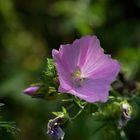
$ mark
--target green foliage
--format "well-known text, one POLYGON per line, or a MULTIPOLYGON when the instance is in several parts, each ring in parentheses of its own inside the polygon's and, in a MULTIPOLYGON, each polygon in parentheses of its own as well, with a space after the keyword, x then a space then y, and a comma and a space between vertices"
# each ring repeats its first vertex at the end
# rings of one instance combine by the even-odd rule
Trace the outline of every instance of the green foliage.
MULTIPOLYGON (((15 138, 13 139, 19 140, 20 138, 20 129, 18 128, 17 127, 15 123, 16 122, 8 121, 3 121, 2 116, 0 116, 0 129, 5 129, 7 133, 9 133, 15 138)), ((4 105, 5 104, 0 103, 0 107, 4 105)), ((0 132, 1 134, 1 130, 0 132)), ((6 136, 6 133, 5 134, 6 136)))
MULTIPOLYGON (((20 138, 20 129, 16 127, 18 126, 15 125, 15 122, 8 122, 0 121, 0 128, 5 129, 6 129, 7 133, 9 133, 17 140, 21 139, 20 138)), ((6 134, 5 133, 5 135, 6 135, 6 134)))
POLYGON ((45 73, 44 71, 47 81, 50 82, 48 81, 53 79, 54 80, 53 78, 56 78, 57 76, 56 68, 54 62, 54 60, 49 58, 47 58, 47 67, 45 73))
MULTIPOLYGON (((122 139, 139 139, 140 131, 139 123, 140 109, 140 49, 140 37, 139 10, 140 4, 138 0, 134 1, 102 0, 52 0, 54 1, 44 0, 39 1, 37 0, 32 1, 22 0, 1 0, 0 3, 0 71, 0 87, 1 91, 0 96, 0 102, 6 103, 4 118, 1 122, 12 119, 13 121, 18 120, 22 131, 22 139, 29 140, 45 140, 46 138, 42 132, 42 124, 45 124, 51 116, 48 115, 53 111, 59 112, 60 107, 63 104, 69 113, 69 115, 72 119, 72 123, 65 129, 66 133, 66 139, 69 140, 74 139, 87 140, 122 139), (106 51, 111 54, 113 58, 117 58, 121 62, 123 79, 118 82, 113 84, 113 92, 111 89, 109 102, 100 106, 98 104, 93 104, 87 105, 82 101, 78 99, 74 99, 63 102, 55 101, 51 103, 47 101, 58 98, 57 97, 58 80, 52 60, 47 60, 49 65, 43 74, 41 84, 41 90, 37 93, 36 97, 47 98, 46 102, 30 98, 22 94, 22 90, 30 84, 37 80, 42 70, 45 66, 45 58, 51 56, 50 51, 54 48, 58 48, 60 44, 66 43, 85 34, 96 34, 101 41, 101 45, 104 49, 106 51), (132 107, 132 118, 123 129, 122 131, 118 130, 116 127, 119 109, 123 100, 128 100, 128 102, 132 107), (90 130, 94 133, 89 137, 90 130), (109 120, 105 125, 103 120, 109 120), (88 117, 84 116, 88 113, 88 117), (113 103, 115 101, 118 103, 113 103)), ((8 127, 14 130, 14 125, 11 121, 8 127)), ((7 140, 7 137, 0 136, 0 139, 7 140)), ((68 100, 69 95, 60 95, 65 97, 68 100)), ((64 116, 64 111, 60 111, 63 114, 64 116)))
POLYGON ((58 86, 58 78, 55 65, 53 61, 53 59, 47 58, 47 62, 46 69, 43 73, 40 83, 32 84, 32 86, 39 86, 39 90, 37 91, 33 97, 36 98, 42 98, 50 100, 52 100, 56 99, 56 98, 58 95, 58 90, 57 92, 58 86))
POLYGON ((46 71, 44 71, 44 74, 42 78, 43 78, 42 82, 44 83, 42 83, 44 87, 45 88, 47 89, 46 96, 48 98, 52 98, 57 96, 58 81, 58 78, 55 65, 53 59, 51 59, 47 58, 47 64, 46 71))
POLYGON ((50 86, 57 86, 58 84, 58 78, 56 68, 54 62, 54 60, 49 58, 47 58, 47 64, 46 71, 44 71, 44 73, 43 77, 45 81, 43 82, 45 82, 50 86))
POLYGON ((52 14, 53 16, 57 16, 61 18, 60 19, 62 18, 63 22, 63 26, 62 24, 61 28, 64 28, 66 32, 72 31, 73 30, 77 30, 81 35, 88 34, 92 34, 93 30, 93 28, 101 26, 104 22, 105 18, 103 15, 105 11, 105 7, 104 7, 105 2, 103 1, 101 4, 100 1, 95 1, 93 5, 90 4, 93 3, 89 0, 80 0, 72 1, 68 0, 66 1, 61 1, 55 2, 52 6, 53 11, 52 14), (100 3, 100 7, 99 6, 100 3))
POLYGON ((64 107, 62 107, 62 111, 60 112, 52 112, 56 117, 63 118, 66 120, 70 119, 69 114, 67 111, 68 110, 64 107))
POLYGON ((120 111, 120 104, 115 102, 111 102, 113 103, 102 104, 104 105, 98 105, 98 109, 97 112, 92 113, 92 114, 95 119, 95 120, 100 121, 107 121, 118 120, 120 116, 119 117, 120 111))

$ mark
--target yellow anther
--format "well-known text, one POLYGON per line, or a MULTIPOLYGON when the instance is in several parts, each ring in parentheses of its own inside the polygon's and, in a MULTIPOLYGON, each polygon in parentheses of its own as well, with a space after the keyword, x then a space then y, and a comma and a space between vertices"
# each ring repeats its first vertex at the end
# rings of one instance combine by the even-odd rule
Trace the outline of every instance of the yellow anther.
POLYGON ((81 78, 81 74, 80 70, 76 70, 73 74, 72 72, 72 76, 75 78, 81 78))

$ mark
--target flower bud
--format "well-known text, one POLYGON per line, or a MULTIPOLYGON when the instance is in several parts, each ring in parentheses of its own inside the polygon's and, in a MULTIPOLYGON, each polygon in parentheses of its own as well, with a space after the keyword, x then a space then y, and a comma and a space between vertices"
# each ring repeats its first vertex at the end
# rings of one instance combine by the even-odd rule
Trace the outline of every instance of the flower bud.
POLYGON ((63 140, 65 133, 60 126, 60 125, 63 121, 63 119, 58 117, 54 119, 49 121, 48 125, 48 129, 47 134, 52 137, 53 140, 63 140))
POLYGON ((32 96, 38 91, 39 87, 40 86, 31 86, 27 88, 23 91, 23 92, 28 95, 32 96))
POLYGON ((132 110, 131 111, 131 106, 127 103, 123 103, 121 109, 121 116, 119 122, 119 126, 120 128, 126 125, 127 123, 131 118, 132 110))

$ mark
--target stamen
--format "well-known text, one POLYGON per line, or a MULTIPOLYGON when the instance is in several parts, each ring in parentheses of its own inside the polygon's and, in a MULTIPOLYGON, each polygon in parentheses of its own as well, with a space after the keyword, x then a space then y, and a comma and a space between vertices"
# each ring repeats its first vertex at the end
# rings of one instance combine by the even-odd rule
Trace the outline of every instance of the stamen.
POLYGON ((75 70, 73 74, 72 72, 72 76, 75 78, 80 78, 81 77, 81 73, 80 70, 76 70, 76 72, 75 70))
POLYGON ((78 69, 71 74, 72 78, 72 83, 77 86, 80 87, 82 83, 85 78, 81 76, 81 72, 80 69, 78 69))

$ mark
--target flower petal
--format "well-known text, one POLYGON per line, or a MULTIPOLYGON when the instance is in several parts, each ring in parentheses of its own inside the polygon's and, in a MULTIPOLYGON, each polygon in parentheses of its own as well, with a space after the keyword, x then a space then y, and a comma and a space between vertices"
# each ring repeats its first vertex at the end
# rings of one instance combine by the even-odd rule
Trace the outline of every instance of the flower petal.
POLYGON ((60 86, 62 85, 63 89, 66 89, 67 90, 71 88, 70 86, 71 84, 69 78, 70 80, 70 75, 67 71, 67 67, 66 67, 65 63, 62 62, 60 58, 60 53, 56 50, 54 50, 56 49, 52 50, 52 55, 56 64, 57 69, 59 78, 60 86))
POLYGON ((104 80, 97 80, 87 79, 82 85, 82 86, 75 88, 74 88, 71 90, 67 92, 69 93, 79 97, 80 98, 87 101, 88 102, 106 102, 108 98, 108 94, 110 86, 109 82, 103 79, 104 80))
POLYGON ((88 77, 95 79, 98 79, 105 78, 109 80, 110 78, 110 82, 114 81, 116 78, 116 77, 120 70, 120 65, 117 61, 112 59, 109 55, 105 55, 106 54, 102 55, 98 60, 97 63, 90 67, 86 67, 84 70, 84 74, 87 78, 88 77))
POLYGON ((91 58, 92 55, 93 57, 96 62, 95 57, 99 57, 102 52, 102 47, 101 49, 99 41, 96 36, 85 36, 80 39, 76 39, 72 44, 61 45, 59 52, 60 52, 61 58, 67 66, 70 71, 72 71, 76 69, 78 67, 82 67, 84 63, 88 63, 91 58))
MULTIPOLYGON (((89 40, 90 40, 90 45, 88 45, 86 57, 84 58, 86 58, 85 61, 81 67, 82 67, 82 70, 84 74, 86 69, 87 70, 92 71, 93 68, 96 63, 97 65, 98 59, 99 61, 101 57, 104 56, 104 50, 100 47, 100 43, 98 39, 96 38, 98 37, 92 36, 91 36, 89 40)), ((87 48, 83 48, 83 53, 84 51, 84 50, 87 48)), ((82 57, 81 58, 82 60, 82 57)))

